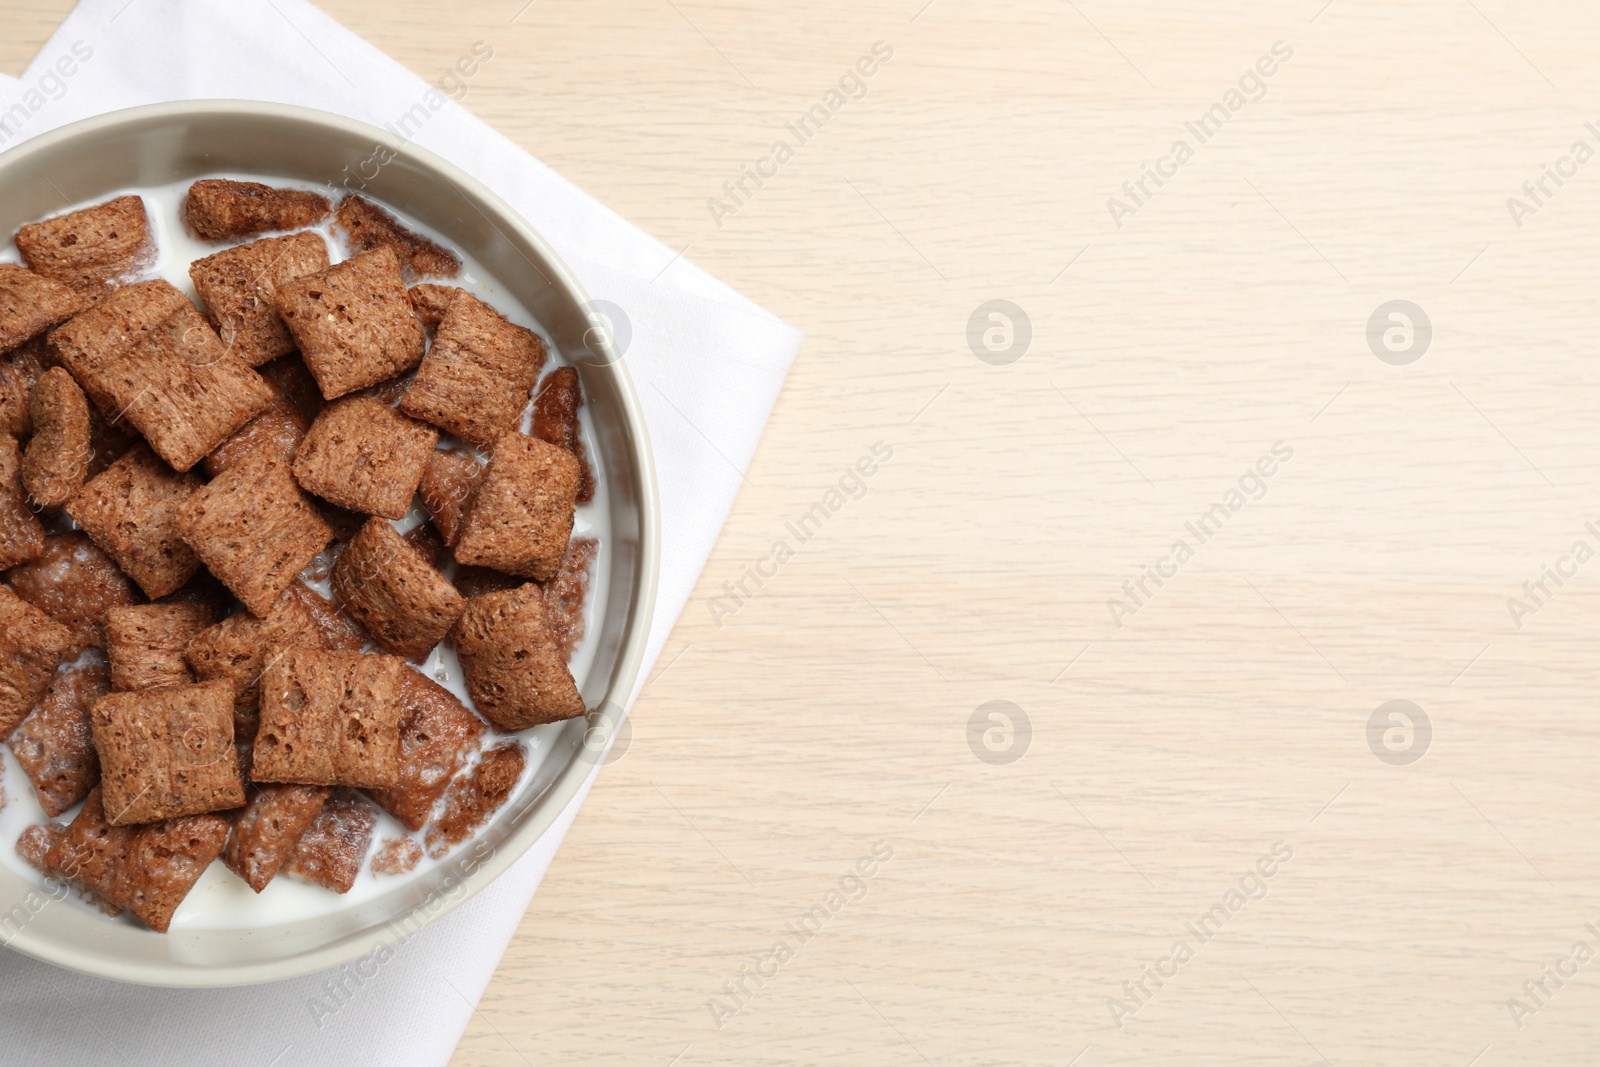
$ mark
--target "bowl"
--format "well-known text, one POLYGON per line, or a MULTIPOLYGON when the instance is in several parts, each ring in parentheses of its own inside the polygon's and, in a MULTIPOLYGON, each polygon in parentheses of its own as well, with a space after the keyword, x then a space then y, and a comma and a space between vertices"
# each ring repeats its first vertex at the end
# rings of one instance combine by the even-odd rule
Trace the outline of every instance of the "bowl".
POLYGON ((54 890, 0 865, 0 944, 64 968, 119 981, 170 987, 224 987, 294 978, 384 952, 465 902, 505 871, 535 843, 580 790, 633 690, 647 641, 660 554, 658 503, 646 428, 630 378, 586 293, 547 242, 503 200, 457 166, 373 126, 308 108, 249 101, 211 100, 143 106, 87 119, 42 135, 0 154, 0 232, 127 189, 163 185, 218 174, 253 174, 328 185, 334 197, 348 189, 387 203, 447 238, 533 315, 558 352, 579 369, 591 421, 598 481, 609 502, 611 552, 587 641, 595 641, 592 665, 579 684, 590 716, 558 726, 543 760, 524 787, 474 838, 458 846, 445 860, 378 895, 321 916, 244 929, 174 929, 164 935, 89 912, 54 890))

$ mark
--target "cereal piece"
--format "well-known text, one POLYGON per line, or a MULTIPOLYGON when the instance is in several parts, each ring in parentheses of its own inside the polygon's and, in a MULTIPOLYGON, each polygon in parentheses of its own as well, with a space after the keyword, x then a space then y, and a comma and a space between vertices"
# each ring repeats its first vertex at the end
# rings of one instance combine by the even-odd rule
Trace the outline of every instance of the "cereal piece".
POLYGON ((0 433, 0 571, 35 558, 43 552, 45 545, 45 530, 29 504, 21 480, 22 455, 16 440, 8 434, 0 433))
POLYGON ((338 606, 313 590, 298 583, 290 592, 304 603, 317 639, 315 646, 325 650, 353 652, 362 650, 369 640, 362 627, 338 606))
POLYGON ((8 356, 0 359, 0 434, 11 434, 20 440, 32 435, 32 424, 29 404, 33 386, 46 368, 47 340, 43 336, 23 345, 8 356))
POLYGON ((92 404, 89 409, 90 425, 90 446, 91 452, 88 474, 89 479, 95 478, 143 442, 137 434, 129 432, 124 426, 113 422, 92 404))
POLYGON ((433 345, 418 370, 415 380, 400 401, 400 410, 445 429, 468 442, 485 449, 493 447, 500 434, 514 429, 546 358, 543 341, 530 330, 511 323, 473 295, 462 292, 451 303, 433 345))
POLYGON ((361 197, 351 194, 342 199, 337 210, 337 224, 346 234, 353 251, 360 252, 386 247, 393 250, 408 276, 456 276, 462 264, 457 256, 434 242, 402 227, 394 216, 361 197))
POLYGON ((48 863, 48 853, 65 834, 66 827, 56 823, 45 823, 32 825, 24 829, 16 844, 16 851, 30 867, 48 876, 54 874, 48 863))
POLYGON ((199 311, 186 302, 100 371, 100 382, 116 404, 121 417, 138 429, 157 453, 178 471, 186 471, 271 404, 273 394, 263 379, 239 358, 228 352, 199 311))
POLYGON ((377 401, 387 406, 393 406, 404 394, 414 380, 415 374, 408 373, 385 381, 361 391, 358 395, 377 401))
POLYGON ((513 742, 485 752, 473 772, 453 782, 444 799, 444 812, 428 831, 426 837, 428 856, 440 858, 453 846, 464 840, 484 824, 509 798, 521 777, 527 759, 521 743, 513 742))
POLYGON ((83 300, 68 286, 13 264, 0 264, 0 353, 8 352, 70 318, 82 308, 83 300))
POLYGON ((215 622, 212 608, 206 603, 181 602, 112 608, 107 614, 107 631, 111 678, 116 690, 130 691, 193 683, 195 678, 185 658, 185 651, 190 641, 215 622))
POLYGON ((292 602, 291 593, 286 591, 275 610, 263 619, 243 610, 202 631, 192 639, 185 651, 185 658, 198 680, 227 679, 233 683, 235 694, 234 719, 236 739, 241 742, 253 741, 258 729, 259 680, 273 645, 292 643, 311 629, 309 623, 299 611, 288 605, 292 602))
POLYGON ((465 676, 467 690, 479 712, 507 732, 584 715, 587 711, 547 620, 543 590, 531 583, 516 590, 485 595, 471 600, 451 636, 465 676))
POLYGON ((370 845, 377 817, 372 805, 351 789, 336 790, 299 840, 283 871, 301 880, 327 888, 341 894, 348 892, 359 873, 370 845))
POLYGON ((92 307, 80 313, 48 335, 49 353, 69 370, 89 398, 104 415, 114 418, 121 413, 104 377, 105 372, 149 333, 186 305, 192 307, 186 297, 168 282, 159 279, 118 288, 92 307))
POLYGON ((306 435, 292 466, 295 476, 303 488, 339 506, 392 519, 402 519, 409 510, 428 459, 438 440, 437 430, 400 414, 377 400, 358 396, 342 399, 324 409, 306 435))
POLYGON ((296 844, 322 810, 332 790, 325 787, 287 784, 264 784, 253 787, 254 793, 246 807, 234 820, 223 856, 225 865, 241 877, 256 893, 260 893, 294 852, 296 844))
POLYGON ((367 521, 368 516, 342 508, 317 498, 315 502, 319 511, 332 530, 336 540, 342 544, 346 544, 356 536, 367 521))
POLYGON ((34 431, 24 456, 21 473, 23 484, 32 500, 42 508, 60 508, 87 480, 91 454, 91 432, 88 402, 67 370, 55 366, 43 373, 35 385, 30 400, 30 413, 34 431))
POLYGON ((331 540, 332 532, 294 480, 289 467, 259 452, 246 458, 191 495, 179 510, 177 521, 179 533, 200 559, 254 614, 265 615, 298 574, 331 540))
POLYGON ((217 815, 199 815, 143 826, 112 826, 107 821, 99 789, 90 792, 82 810, 47 854, 47 865, 112 904, 127 911, 158 932, 166 932, 179 905, 224 846, 229 828, 227 820, 217 815))
POLYGON ((296 351, 293 339, 273 305, 278 286, 290 280, 327 269, 329 260, 326 242, 319 234, 312 232, 265 239, 219 252, 191 263, 188 272, 221 339, 230 352, 253 367, 296 351))
POLYGON ((257 781, 389 789, 400 782, 400 725, 403 711, 399 698, 403 661, 395 657, 294 648, 275 652, 262 676, 260 729, 256 737, 251 775, 257 781))
POLYGON ((401 728, 400 764, 401 768, 399 784, 393 788, 371 791, 372 798, 409 830, 419 830, 426 823, 435 803, 464 764, 484 731, 485 724, 447 690, 416 671, 408 669, 402 675, 400 698, 405 714, 401 728))
POLYGON ((379 644, 394 653, 420 662, 445 638, 466 604, 454 587, 382 519, 369 520, 335 565, 332 580, 333 595, 379 644))
POLYGON ((300 190, 272 188, 263 184, 222 179, 202 179, 191 185, 183 207, 183 216, 190 229, 203 240, 223 241, 275 230, 292 230, 314 225, 331 215, 332 205, 328 199, 315 193, 300 190))
POLYGON ((266 409, 208 455, 204 462, 207 473, 213 477, 238 464, 246 456, 259 451, 285 464, 291 464, 311 423, 288 398, 275 390, 275 396, 266 409))
POLYGON ((46 537, 44 550, 37 558, 10 570, 6 577, 15 593, 69 630, 72 655, 90 646, 105 647, 104 619, 109 608, 140 603, 137 586, 82 531, 46 537))
POLYGON ((572 533, 580 474, 578 459, 562 448, 513 432, 501 436, 456 547, 456 560, 462 564, 482 566, 542 581, 554 577, 572 533))
POLYGON ((422 359, 426 343, 423 327, 413 312, 393 250, 381 248, 280 286, 274 305, 291 332, 325 399, 330 400, 389 379, 416 366, 422 359))
POLYGON ((410 286, 408 293, 415 312, 429 331, 436 330, 444 318, 450 303, 461 290, 457 287, 428 283, 410 286))
POLYGON ((203 484, 193 473, 177 474, 141 444, 79 490, 66 504, 66 511, 83 529, 152 599, 165 596, 184 586, 200 569, 200 560, 180 536, 177 519, 182 506, 203 484))
MULTIPOLYGON (((19 838, 16 848, 23 859, 47 878, 58 882, 73 880, 67 872, 55 869, 50 863, 51 850, 67 838, 68 825, 59 823, 44 823, 28 827, 19 838)), ((106 915, 114 918, 121 915, 122 909, 96 894, 81 882, 75 884, 81 899, 106 915)))
POLYGON ((578 372, 574 367, 559 367, 548 377, 535 398, 533 429, 534 436, 565 449, 576 457, 580 466, 580 480, 576 500, 580 505, 592 502, 595 486, 595 481, 582 438, 579 414, 583 401, 578 372))
POLYGON ((228 680, 217 681, 106 695, 93 705, 91 716, 94 743, 100 759, 105 807, 110 825, 145 823, 239 807, 246 801, 233 729, 233 686, 228 680))
POLYGON ((98 296, 115 280, 148 265, 154 254, 146 208, 140 196, 130 195, 19 228, 14 240, 32 271, 63 284, 83 295, 98 296))
POLYGON ((241 611, 197 634, 185 649, 185 658, 200 680, 225 678, 233 682, 235 693, 235 737, 241 741, 253 740, 258 730, 259 682, 273 647, 307 647, 341 651, 357 651, 365 644, 364 637, 337 608, 297 580, 280 597, 265 618, 241 611))
POLYGON ((95 787, 85 799, 84 807, 70 825, 46 824, 39 840, 29 842, 29 852, 34 853, 48 841, 43 857, 35 865, 49 878, 61 879, 76 884, 82 898, 109 916, 118 917, 123 909, 96 893, 87 882, 91 878, 109 888, 113 884, 117 854, 125 851, 133 836, 133 828, 115 829, 105 824, 99 789, 95 787))
POLYGON ((105 663, 94 659, 58 671, 45 697, 14 732, 9 742, 23 771, 31 781, 45 815, 53 818, 80 802, 100 780, 100 768, 91 733, 90 710, 96 700, 110 692, 111 682, 105 663))
POLYGON ((446 548, 441 537, 431 522, 423 522, 411 529, 404 537, 405 542, 413 548, 429 566, 438 569, 443 559, 446 548))
POLYGON ((235 605, 233 595, 208 571, 201 569, 190 580, 177 590, 157 600, 160 604, 194 603, 206 607, 211 613, 213 620, 220 619, 228 615, 235 605))
POLYGON ((584 608, 589 586, 591 568, 598 550, 598 542, 593 538, 575 538, 568 546, 557 575, 544 588, 546 615, 552 634, 564 660, 570 660, 573 650, 582 639, 585 631, 584 608))
POLYGON ((72 650, 72 634, 35 607, 18 597, 6 586, 0 585, 0 740, 6 739, 50 688, 57 668, 72 650))
POLYGON ((410 838, 392 838, 383 841, 371 860, 369 867, 373 874, 381 876, 396 876, 407 873, 415 869, 423 855, 422 847, 410 838))
POLYGON ((257 368, 258 372, 270 383, 283 393, 305 417, 307 425, 320 413, 323 401, 320 389, 299 355, 295 353, 276 359, 257 368))
POLYGON ((453 546, 459 541, 462 528, 485 472, 485 464, 470 452, 437 450, 430 455, 419 488, 419 492, 446 545, 453 546))
POLYGON ((487 568, 479 567, 457 566, 453 582, 461 594, 469 599, 479 597, 492 593, 518 589, 527 584, 529 579, 509 575, 487 568))

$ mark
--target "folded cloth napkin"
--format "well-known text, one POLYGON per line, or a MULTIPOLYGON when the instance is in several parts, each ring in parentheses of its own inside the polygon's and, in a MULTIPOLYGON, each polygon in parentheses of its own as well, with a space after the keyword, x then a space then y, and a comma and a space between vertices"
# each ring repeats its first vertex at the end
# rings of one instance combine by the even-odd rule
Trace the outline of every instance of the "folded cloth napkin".
MULTIPOLYGON (((440 93, 303 0, 236 0, 217 4, 178 0, 82 0, 20 80, 0 75, 0 150, 79 118, 142 104, 194 98, 258 99, 311 106, 385 126, 467 169, 508 201, 548 238, 593 296, 625 310, 626 356, 650 429, 660 487, 663 536, 659 597, 641 679, 647 676, 695 583, 735 497, 802 335, 620 218, 440 93)), ((11 953, 0 953, 0 1062, 90 1065, 250 1063, 268 1067, 349 1063, 445 1064, 587 792, 587 785, 542 840, 492 886, 403 945, 387 963, 250 988, 194 992, 129 986, 78 976, 11 953)), ((461 42, 467 70, 495 46, 488 40, 461 42)), ((466 74, 441 71, 443 88, 458 96, 466 74)))

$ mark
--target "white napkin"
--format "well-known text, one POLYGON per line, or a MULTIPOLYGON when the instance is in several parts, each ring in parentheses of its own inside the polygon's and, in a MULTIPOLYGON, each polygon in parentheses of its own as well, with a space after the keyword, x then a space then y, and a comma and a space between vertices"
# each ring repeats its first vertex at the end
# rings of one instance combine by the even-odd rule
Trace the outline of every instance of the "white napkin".
MULTIPOLYGON (((411 133, 413 141, 456 162, 505 198, 549 239, 594 297, 625 308, 632 334, 626 357, 649 424, 659 478, 663 521, 662 570, 643 684, 715 543, 802 335, 610 211, 448 99, 411 133)), ((0 1062, 90 1065, 243 1063, 271 1067, 363 1063, 438 1065, 446 1062, 587 792, 587 786, 542 840, 506 874, 471 901, 406 943, 374 976, 329 972, 299 980, 234 990, 174 991, 124 985, 83 977, 10 953, 0 953, 0 1062)), ((19 80, 0 75, 0 150, 81 117, 141 104, 188 98, 247 98, 308 105, 384 126, 427 101, 430 86, 302 0, 229 0, 227 4, 171 0, 83 0, 19 80)))

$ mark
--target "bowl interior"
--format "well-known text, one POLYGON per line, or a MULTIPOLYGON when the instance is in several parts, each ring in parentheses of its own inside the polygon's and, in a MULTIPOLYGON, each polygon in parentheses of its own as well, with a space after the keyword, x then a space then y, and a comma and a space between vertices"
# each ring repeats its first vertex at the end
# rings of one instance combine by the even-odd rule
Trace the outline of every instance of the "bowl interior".
POLYGON ((502 872, 535 842, 579 789, 598 755, 594 743, 617 719, 633 687, 643 652, 654 594, 657 556, 656 498, 648 442, 630 380, 579 284, 543 239, 504 202, 454 165, 374 127, 304 108, 240 101, 201 101, 143 107, 90 119, 39 137, 0 155, 0 232, 10 235, 21 225, 126 188, 160 185, 223 173, 249 173, 328 185, 330 198, 352 190, 388 203, 449 238, 534 315, 559 352, 579 368, 598 453, 593 459, 610 504, 611 547, 606 599, 594 616, 595 659, 582 690, 591 717, 568 722, 531 782, 475 839, 458 847, 444 863, 378 897, 323 917, 246 930, 152 932, 99 918, 53 898, 61 896, 0 866, 0 943, 60 966, 119 980, 174 986, 218 986, 284 979, 349 962, 394 944, 460 904, 502 872))

